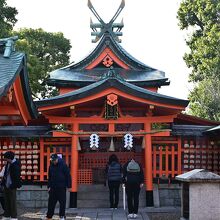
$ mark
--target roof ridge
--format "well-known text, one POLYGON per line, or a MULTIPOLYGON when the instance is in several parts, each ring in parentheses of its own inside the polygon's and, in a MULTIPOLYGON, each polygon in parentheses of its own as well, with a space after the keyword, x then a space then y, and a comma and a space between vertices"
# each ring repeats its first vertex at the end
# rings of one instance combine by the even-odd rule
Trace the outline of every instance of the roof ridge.
POLYGON ((15 51, 15 43, 18 39, 18 36, 11 36, 13 37, 4 38, 0 39, 0 46, 1 46, 5 47, 3 48, 4 52, 3 57, 5 58, 9 58, 11 54, 11 53, 15 51))
POLYGON ((168 103, 177 105, 176 104, 177 101, 180 106, 187 106, 189 101, 187 100, 180 99, 160 94, 137 86, 127 82, 118 78, 117 75, 107 74, 105 78, 100 80, 96 82, 81 88, 64 94, 47 99, 41 100, 35 102, 37 106, 46 106, 53 105, 53 103, 62 103, 80 99, 96 93, 110 87, 114 87, 124 92, 129 93, 129 92, 134 96, 141 97, 145 99, 148 99, 163 103, 168 103))

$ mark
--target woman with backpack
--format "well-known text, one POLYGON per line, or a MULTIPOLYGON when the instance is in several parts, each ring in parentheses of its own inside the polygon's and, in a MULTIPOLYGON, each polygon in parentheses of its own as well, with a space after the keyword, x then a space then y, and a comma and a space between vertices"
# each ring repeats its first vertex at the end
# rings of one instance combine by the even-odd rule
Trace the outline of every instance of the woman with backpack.
POLYGON ((128 210, 128 218, 137 218, 138 209, 139 205, 139 196, 140 190, 143 186, 144 181, 144 177, 143 170, 140 164, 133 159, 130 159, 123 167, 123 184, 125 184, 125 188, 127 196, 128 210))
POLYGON ((106 167, 106 173, 108 184, 109 190, 110 204, 110 208, 113 209, 117 209, 119 200, 119 188, 121 183, 122 177, 122 169, 117 157, 115 154, 113 154, 109 157, 109 161, 106 167))

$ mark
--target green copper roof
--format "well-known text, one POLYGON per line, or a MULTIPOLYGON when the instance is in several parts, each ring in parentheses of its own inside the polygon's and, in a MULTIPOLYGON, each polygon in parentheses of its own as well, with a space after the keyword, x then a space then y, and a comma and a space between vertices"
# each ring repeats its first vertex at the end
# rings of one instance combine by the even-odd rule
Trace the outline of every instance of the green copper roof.
POLYGON ((37 116, 37 111, 33 101, 31 95, 29 84, 27 69, 26 62, 26 57, 24 53, 14 51, 14 45, 12 42, 14 38, 10 38, 0 39, 0 98, 6 94, 10 87, 14 82, 16 78, 20 75, 23 93, 27 107, 31 116, 31 117, 36 118, 37 116))
POLYGON ((2 55, 4 54, 0 54, 0 97, 4 95, 8 90, 11 85, 14 81, 16 77, 20 72, 23 66, 23 60, 26 54, 17 52, 12 52, 12 53, 9 58, 8 56, 7 58, 2 55))
POLYGON ((111 88, 116 88, 121 91, 134 96, 139 97, 144 99, 166 104, 177 105, 185 107, 188 105, 189 101, 176 98, 160 94, 140 87, 132 84, 120 79, 120 75, 118 77, 116 72, 114 76, 106 74, 103 79, 89 85, 73 91, 65 94, 53 97, 48 99, 37 101, 35 102, 38 107, 49 106, 55 105, 58 104, 63 104, 63 103, 81 99, 98 93, 106 89, 111 88))
POLYGON ((90 84, 95 82, 101 79, 103 75, 109 69, 106 67, 95 67, 90 70, 86 70, 86 67, 90 64, 97 58, 98 58, 103 51, 106 47, 110 48, 116 56, 120 58, 130 69, 128 70, 121 67, 114 67, 121 76, 123 78, 128 82, 141 86, 155 86, 169 85, 169 81, 165 76, 164 72, 153 68, 148 66, 134 58, 115 41, 110 34, 104 34, 104 35, 94 50, 85 58, 78 63, 74 63, 62 68, 56 70, 50 73, 50 79, 48 80, 48 84, 61 87, 64 86, 82 86, 90 84))

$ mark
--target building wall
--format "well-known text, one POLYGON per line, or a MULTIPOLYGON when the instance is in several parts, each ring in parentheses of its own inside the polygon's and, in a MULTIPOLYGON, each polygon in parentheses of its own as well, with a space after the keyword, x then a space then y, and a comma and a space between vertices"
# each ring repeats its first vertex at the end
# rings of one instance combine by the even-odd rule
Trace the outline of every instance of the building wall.
POLYGON ((189 209, 190 215, 190 220, 209 220, 207 219, 214 220, 219 220, 220 218, 220 183, 191 183, 189 189, 189 195, 190 211, 189 209))

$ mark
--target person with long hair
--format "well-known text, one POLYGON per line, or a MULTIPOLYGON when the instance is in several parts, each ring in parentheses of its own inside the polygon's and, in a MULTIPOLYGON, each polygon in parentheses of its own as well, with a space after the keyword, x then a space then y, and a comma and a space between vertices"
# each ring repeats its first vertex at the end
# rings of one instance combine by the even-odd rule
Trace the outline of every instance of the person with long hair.
POLYGON ((108 165, 107 163, 106 170, 107 178, 109 190, 110 208, 112 209, 116 209, 118 208, 119 196, 119 189, 122 179, 122 168, 116 155, 114 154, 112 154, 109 158, 108 165))

